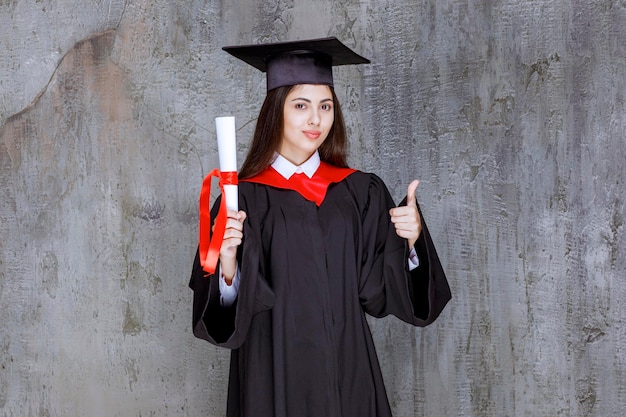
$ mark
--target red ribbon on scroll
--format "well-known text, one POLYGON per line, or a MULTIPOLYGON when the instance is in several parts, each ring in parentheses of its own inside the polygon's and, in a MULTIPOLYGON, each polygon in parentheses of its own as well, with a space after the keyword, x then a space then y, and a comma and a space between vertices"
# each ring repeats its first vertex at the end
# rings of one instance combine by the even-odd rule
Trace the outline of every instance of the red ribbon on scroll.
POLYGON ((219 255, 224 236, 227 218, 227 213, 226 200, 224 196, 224 185, 238 185, 238 179, 237 172, 222 172, 218 169, 214 169, 204 178, 200 194, 199 215, 199 248, 200 262, 203 270, 209 274, 214 274, 219 259, 219 255), (215 226, 211 237, 210 191, 213 176, 219 179, 219 185, 222 195, 219 210, 215 222, 215 226))

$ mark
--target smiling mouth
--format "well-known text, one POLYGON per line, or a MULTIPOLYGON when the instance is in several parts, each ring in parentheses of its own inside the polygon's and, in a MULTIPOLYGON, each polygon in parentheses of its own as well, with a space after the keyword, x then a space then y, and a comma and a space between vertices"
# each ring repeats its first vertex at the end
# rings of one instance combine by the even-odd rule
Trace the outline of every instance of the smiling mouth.
POLYGON ((304 135, 310 139, 316 139, 320 137, 321 133, 320 131, 303 131, 304 135))

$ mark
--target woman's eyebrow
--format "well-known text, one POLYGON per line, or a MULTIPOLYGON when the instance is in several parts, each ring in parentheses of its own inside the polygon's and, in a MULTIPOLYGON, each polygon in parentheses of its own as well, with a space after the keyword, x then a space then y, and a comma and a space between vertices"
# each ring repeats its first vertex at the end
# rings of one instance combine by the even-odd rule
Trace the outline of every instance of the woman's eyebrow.
MULTIPOLYGON (((298 97, 291 100, 293 101, 301 100, 309 103, 313 102, 311 100, 303 97, 298 97)), ((325 98, 327 99, 323 99, 319 102, 321 103, 329 101, 331 101, 332 103, 333 99, 331 98, 325 98)))

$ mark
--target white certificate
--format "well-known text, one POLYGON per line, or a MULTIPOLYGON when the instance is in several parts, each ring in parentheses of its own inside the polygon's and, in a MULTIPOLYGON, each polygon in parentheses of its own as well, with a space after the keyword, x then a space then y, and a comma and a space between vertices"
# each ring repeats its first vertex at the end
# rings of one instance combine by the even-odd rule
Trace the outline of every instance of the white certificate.
MULTIPOLYGON (((235 118, 231 116, 219 117, 215 118, 216 125, 220 171, 225 172, 237 172, 237 166, 236 134, 235 127, 235 118)), ((228 209, 238 211, 238 192, 237 185, 224 185, 224 191, 226 203, 228 209)))

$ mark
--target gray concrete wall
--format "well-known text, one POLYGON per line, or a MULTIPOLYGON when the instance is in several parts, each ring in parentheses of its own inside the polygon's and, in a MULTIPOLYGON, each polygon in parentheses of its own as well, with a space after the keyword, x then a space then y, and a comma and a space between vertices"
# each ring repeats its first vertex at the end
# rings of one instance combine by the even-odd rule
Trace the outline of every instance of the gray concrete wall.
POLYGON ((0 416, 223 416, 229 354, 191 336, 191 296, 187 282, 197 237, 197 198, 202 177, 217 164, 213 118, 227 113, 237 116, 240 155, 244 156, 266 85, 261 75, 228 57, 220 48, 225 45, 335 35, 373 61, 372 65, 337 70, 336 78, 351 137, 351 164, 381 174, 398 200, 413 177, 422 179, 418 193, 455 297, 438 321, 427 329, 413 329, 393 319, 371 321, 393 407, 397 416, 621 416, 626 406, 626 254, 624 233, 626 104, 626 3, 622 0, 279 1, 271 2, 228 1, 0 0, 0 379, 0 416))

